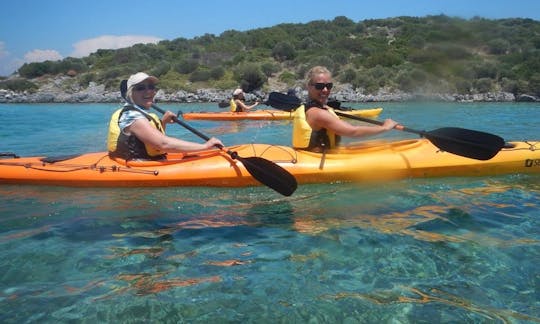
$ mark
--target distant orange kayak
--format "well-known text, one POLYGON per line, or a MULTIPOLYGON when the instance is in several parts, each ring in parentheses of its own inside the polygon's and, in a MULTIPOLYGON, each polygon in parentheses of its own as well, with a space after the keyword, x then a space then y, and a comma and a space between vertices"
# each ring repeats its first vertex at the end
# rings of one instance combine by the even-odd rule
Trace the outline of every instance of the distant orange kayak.
MULTIPOLYGON (((185 120, 208 120, 223 121, 246 120, 289 120, 293 118, 293 112, 277 110, 273 110, 258 110, 246 112, 232 112, 228 111, 222 112, 195 112, 185 113, 182 115, 185 120)), ((374 118, 379 116, 383 109, 383 108, 377 108, 352 110, 342 111, 348 114, 369 118, 374 118)))

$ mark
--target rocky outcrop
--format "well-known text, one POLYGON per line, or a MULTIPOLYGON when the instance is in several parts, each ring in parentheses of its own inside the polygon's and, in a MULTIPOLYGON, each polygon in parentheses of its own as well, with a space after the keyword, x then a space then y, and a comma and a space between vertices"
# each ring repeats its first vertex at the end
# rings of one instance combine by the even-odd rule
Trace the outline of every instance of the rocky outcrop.
MULTIPOLYGON (((117 103, 122 101, 119 91, 106 90, 104 85, 100 85, 92 82, 85 89, 77 85, 66 86, 66 77, 60 77, 41 85, 37 92, 15 92, 10 90, 0 89, 0 103, 110 103, 117 103)), ((462 94, 417 93, 393 92, 386 89, 381 89, 375 94, 364 94, 361 89, 355 89, 350 85, 341 85, 332 95, 334 99, 345 102, 389 102, 414 101, 474 102, 487 102, 540 101, 537 97, 526 95, 521 95, 516 98, 512 93, 502 92, 463 95, 462 94)), ((233 90, 200 89, 193 93, 182 90, 174 92, 159 91, 156 96, 156 101, 163 102, 193 103, 198 102, 218 102, 229 99, 233 90)), ((258 100, 263 101, 268 94, 259 90, 255 92, 246 94, 246 101, 258 100)), ((305 98, 307 94, 305 90, 297 87, 296 92, 299 97, 305 98)))
POLYGON ((41 87, 37 92, 16 92, 4 89, 0 89, 0 103, 49 103, 53 102, 64 103, 79 103, 102 102, 119 102, 121 98, 119 91, 106 91, 104 85, 98 85, 94 83, 90 83, 86 89, 73 89, 65 90, 58 87, 53 84, 54 83, 41 87))

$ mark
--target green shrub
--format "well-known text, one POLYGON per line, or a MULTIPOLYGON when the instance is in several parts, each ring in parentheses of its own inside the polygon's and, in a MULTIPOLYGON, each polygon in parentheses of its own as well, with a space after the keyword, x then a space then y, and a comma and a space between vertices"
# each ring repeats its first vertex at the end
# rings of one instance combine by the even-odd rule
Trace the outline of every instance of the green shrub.
POLYGON ((281 73, 279 77, 279 81, 285 83, 289 85, 293 85, 296 80, 296 75, 290 72, 286 71, 282 73, 281 73))
POLYGON ((467 94, 471 93, 472 87, 472 82, 466 79, 462 79, 460 78, 454 82, 454 86, 459 94, 467 94))
POLYGON ((160 62, 153 68, 149 71, 149 74, 154 76, 159 77, 166 74, 170 69, 171 66, 170 63, 166 62, 160 62))
POLYGON ((536 96, 540 97, 540 73, 536 73, 532 75, 529 81, 529 93, 536 96))
POLYGON ((225 74, 225 70, 223 67, 219 66, 217 67, 215 67, 210 70, 210 78, 217 80, 221 79, 225 74))
POLYGON ((41 62, 27 63, 23 64, 18 70, 19 75, 25 78, 34 78, 42 76, 46 74, 50 74, 53 70, 51 61, 44 61, 46 62, 41 62))
POLYGON ((193 72, 197 69, 199 65, 198 60, 194 59, 184 59, 177 63, 174 68, 175 71, 181 74, 189 74, 193 72))
POLYGON ((96 73, 91 73, 85 73, 79 76, 79 83, 84 86, 87 86, 90 82, 95 81, 97 80, 97 76, 96 73))
POLYGON ((189 80, 192 82, 203 82, 207 81, 211 79, 211 72, 208 70, 199 70, 195 71, 190 75, 189 80))
POLYGON ((296 55, 295 49, 293 45, 288 42, 284 41, 286 42, 280 42, 276 44, 272 50, 272 57, 273 57, 278 61, 293 60, 296 55))
POLYGON ((342 72, 339 77, 339 81, 343 83, 350 83, 352 84, 355 80, 357 76, 357 74, 355 70, 351 68, 349 68, 342 72))
POLYGON ((271 62, 266 62, 261 65, 261 69, 264 74, 268 77, 272 76, 271 75, 280 71, 280 66, 271 62))
POLYGON ((37 85, 25 79, 11 79, 7 80, 4 80, 0 81, 0 88, 18 92, 28 91, 31 92, 38 89, 37 85))
POLYGON ((253 91, 253 90, 261 88, 267 80, 267 78, 260 68, 256 63, 249 63, 238 68, 235 74, 237 79, 241 86, 244 91, 249 92, 253 91))
POLYGON ((474 87, 478 93, 486 93, 492 91, 493 87, 493 80, 489 78, 480 78, 474 82, 474 87))

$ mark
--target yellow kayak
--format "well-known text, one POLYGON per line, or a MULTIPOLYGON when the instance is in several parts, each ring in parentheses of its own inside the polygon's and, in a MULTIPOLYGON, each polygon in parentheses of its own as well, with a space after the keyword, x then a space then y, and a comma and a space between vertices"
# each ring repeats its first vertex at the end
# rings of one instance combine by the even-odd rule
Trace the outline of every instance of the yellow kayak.
MULTIPOLYGON (((182 115, 185 120, 205 120, 224 121, 247 120, 289 120, 293 119, 293 112, 269 109, 270 110, 257 110, 246 112, 232 112, 228 111, 222 112, 195 112, 185 113, 182 115)), ((369 118, 375 118, 379 116, 383 109, 379 107, 377 108, 348 110, 343 112, 351 115, 369 118)))
MULTIPOLYGON (((330 151, 326 155, 294 149, 290 147, 265 144, 246 144, 227 148, 243 157, 261 157, 275 163, 284 168, 294 176, 299 184, 316 183, 378 181, 411 178, 465 176, 482 176, 508 174, 540 173, 540 141, 510 142, 491 159, 482 161, 464 157, 442 151, 424 138, 391 142, 379 141, 371 141, 330 151)), ((168 159, 163 161, 136 161, 112 160, 106 152, 89 153, 76 156, 52 157, 18 157, 2 154, 4 158, 0 159, 0 184, 21 184, 93 187, 176 186, 199 186, 238 187, 260 185, 239 161, 234 159, 224 151, 213 150, 192 154, 169 154, 168 159)))

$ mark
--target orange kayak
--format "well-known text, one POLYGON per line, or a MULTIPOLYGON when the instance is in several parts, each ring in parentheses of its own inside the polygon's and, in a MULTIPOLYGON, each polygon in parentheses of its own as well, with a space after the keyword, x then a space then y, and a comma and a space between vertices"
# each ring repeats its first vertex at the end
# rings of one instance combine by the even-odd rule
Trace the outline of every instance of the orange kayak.
MULTIPOLYGON (((322 154, 293 149, 292 147, 263 144, 246 144, 228 148, 244 158, 258 156, 276 163, 294 175, 298 184, 365 181, 378 181, 411 178, 462 176, 482 176, 506 174, 540 173, 540 141, 511 142, 494 157, 489 160, 481 161, 443 152, 426 139, 412 139, 392 142, 380 141, 370 141, 351 146, 329 151, 323 160, 322 154)), ((238 160, 234 160, 225 151, 213 150, 188 155, 169 154, 168 159, 163 161, 136 161, 112 160, 106 152, 89 153, 76 156, 52 157, 9 157, 0 159, 0 184, 22 184, 91 187, 119 187, 194 186, 239 187, 260 185, 238 160)))
MULTIPOLYGON (((232 112, 228 111, 222 112, 195 112, 185 113, 182 115, 185 120, 206 120, 223 121, 246 120, 291 120, 293 117, 293 112, 291 112, 269 109, 271 110, 258 110, 246 112, 232 112)), ((360 109, 343 111, 352 115, 369 118, 374 118, 379 116, 383 109, 384 108, 372 108, 368 109, 360 109)))

